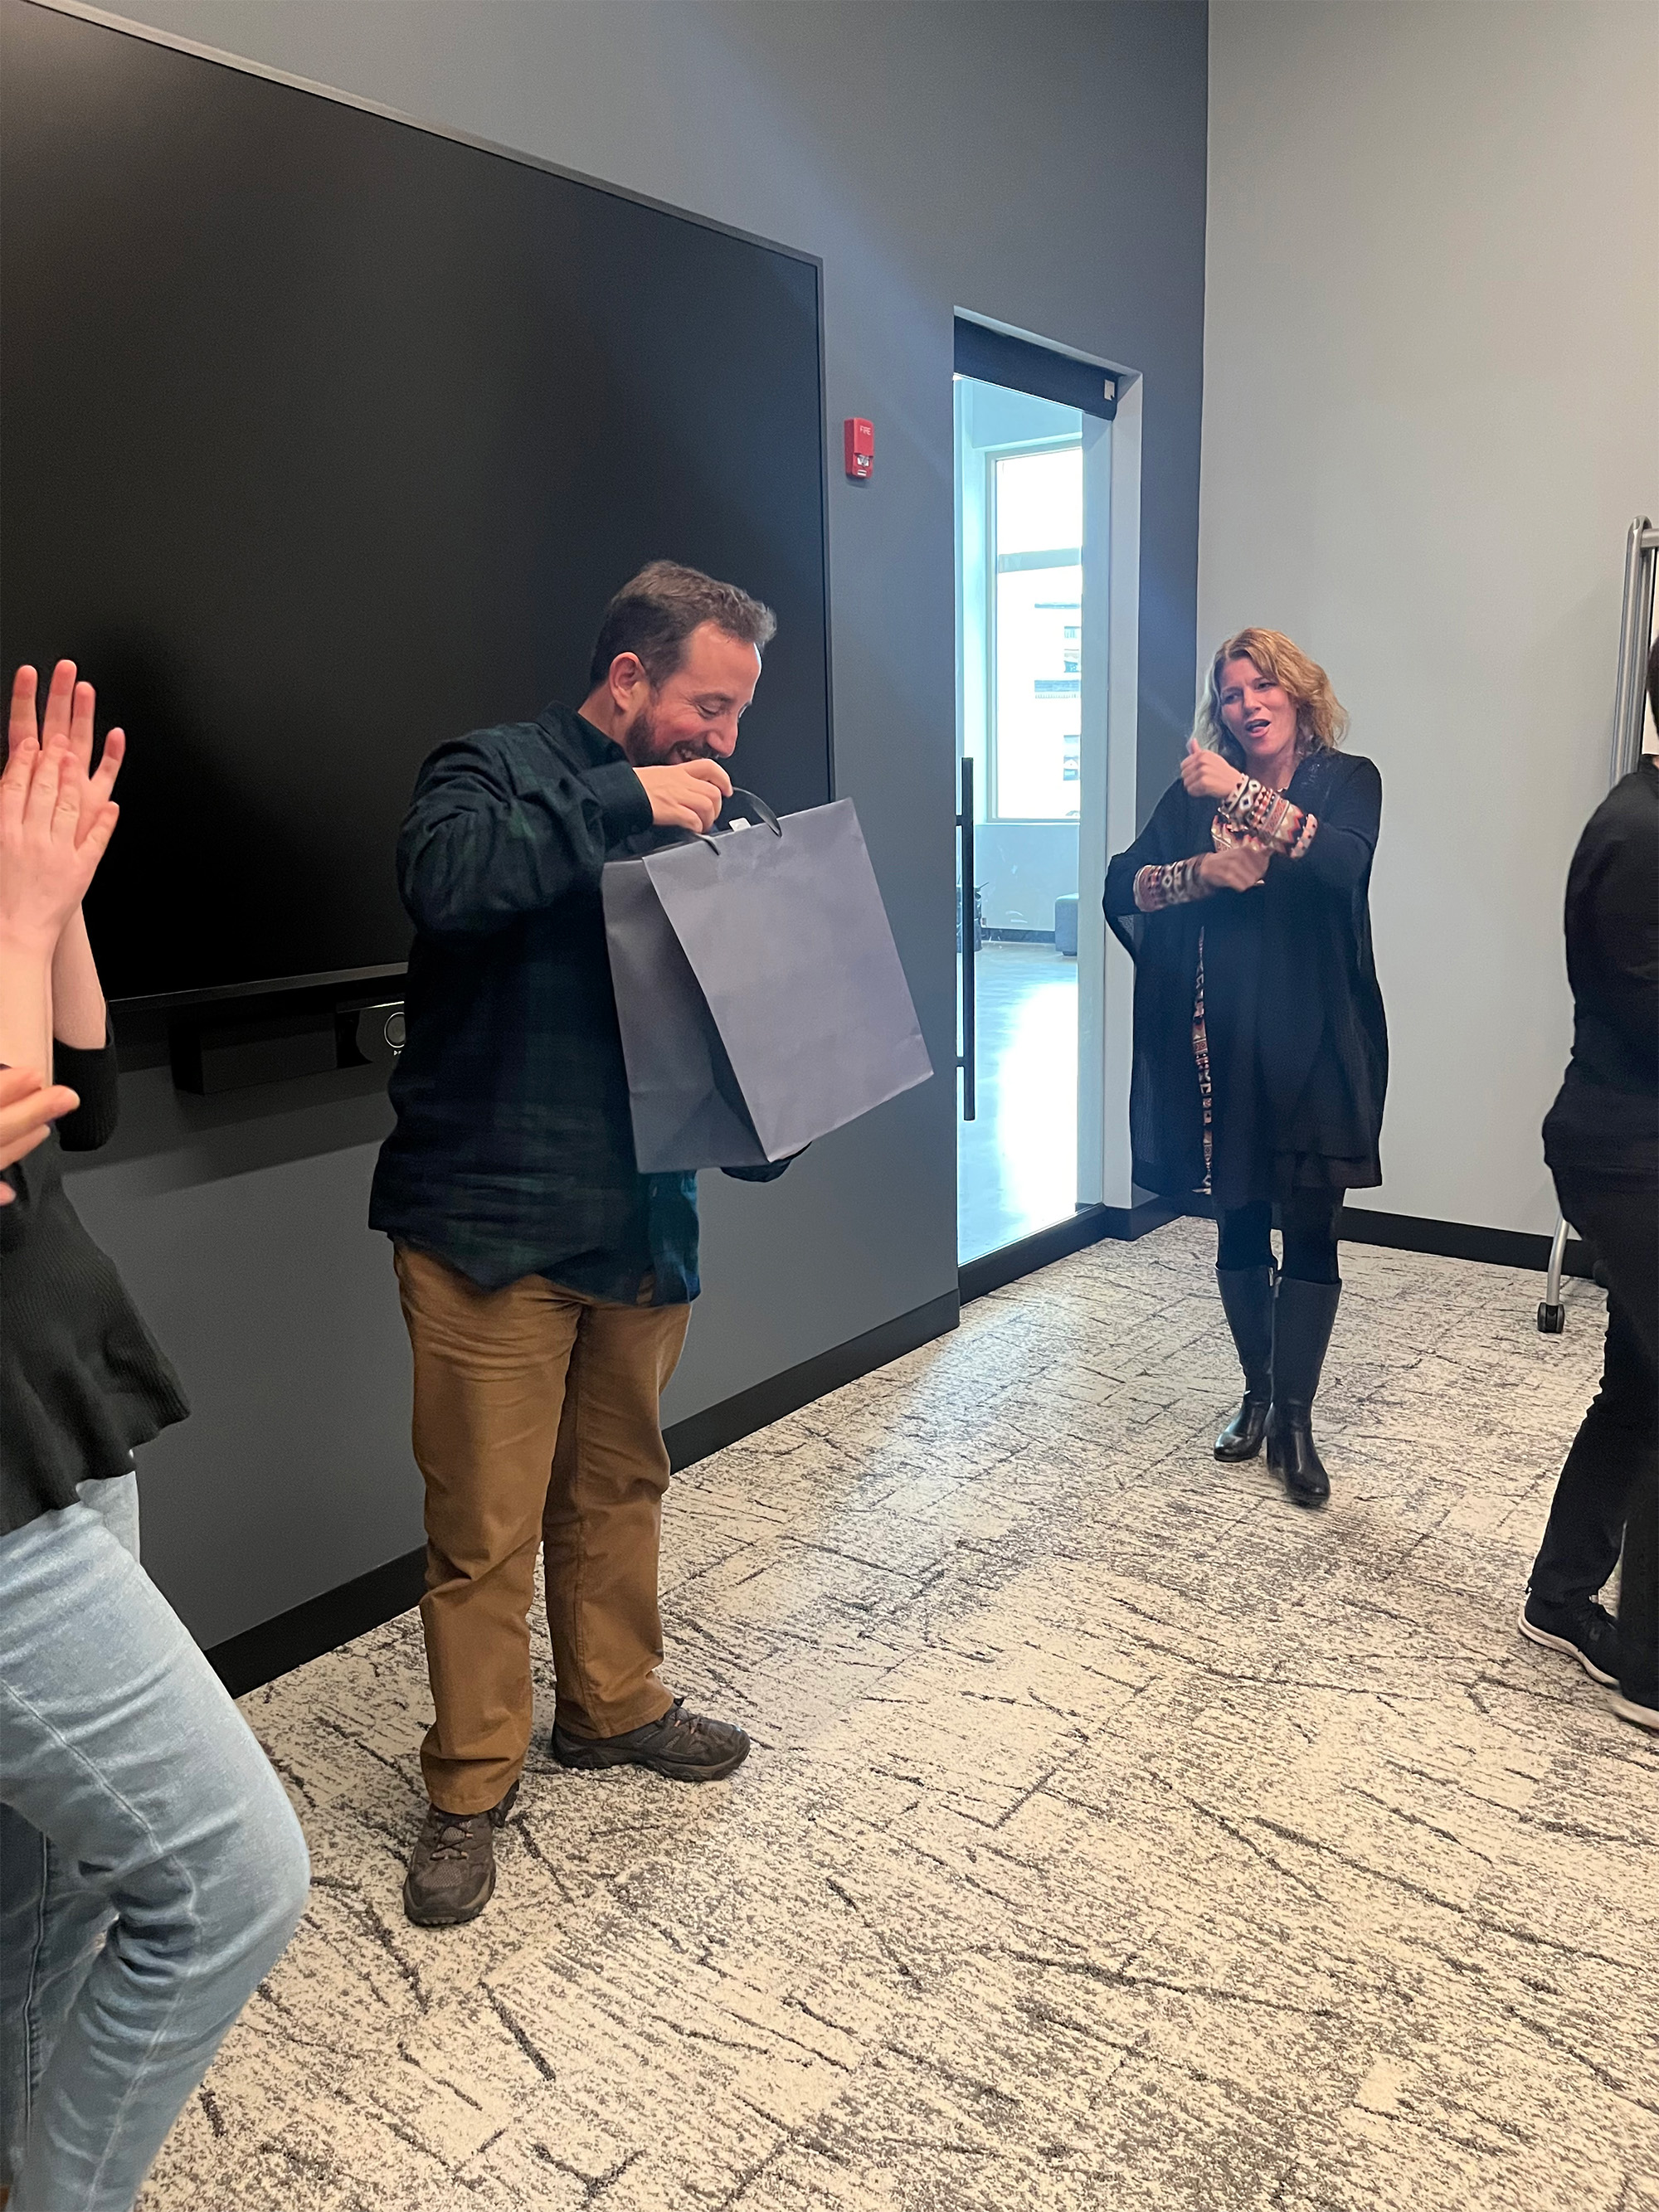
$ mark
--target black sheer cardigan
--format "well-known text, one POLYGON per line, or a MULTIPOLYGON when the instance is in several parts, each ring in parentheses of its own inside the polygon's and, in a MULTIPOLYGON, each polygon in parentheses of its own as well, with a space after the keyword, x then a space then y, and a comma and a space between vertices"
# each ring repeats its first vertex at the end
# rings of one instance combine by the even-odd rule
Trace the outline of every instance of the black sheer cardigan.
POLYGON ((1374 763, 1364 757, 1321 750, 1301 763, 1285 795, 1318 819, 1317 830, 1303 859, 1273 858, 1261 886, 1141 914, 1133 902, 1137 872, 1212 850, 1213 799, 1189 797, 1178 779, 1164 794, 1139 839, 1109 865, 1103 905, 1109 925, 1136 961, 1130 1115, 1133 1177, 1142 1188, 1175 1197, 1202 1188, 1206 1178, 1201 1100, 1192 1036, 1200 931, 1204 940, 1206 1028, 1212 1085, 1212 1188, 1218 1209, 1310 1189, 1372 1188, 1382 1179, 1378 1150, 1388 1067, 1387 1026, 1372 953, 1367 890, 1381 816, 1381 778, 1374 763))
POLYGON ((76 1090, 81 1103, 36 1150, 3 1172, 17 1195, 0 1209, 0 1536, 76 1501, 80 1481, 119 1476, 131 1468, 132 1449, 187 1415, 188 1405, 177 1376, 133 1305, 113 1264, 88 1236, 64 1188, 63 1152, 100 1148, 114 1132, 118 1109, 117 1055, 112 1036, 100 1050, 81 1050, 54 1042, 54 1079, 76 1090))

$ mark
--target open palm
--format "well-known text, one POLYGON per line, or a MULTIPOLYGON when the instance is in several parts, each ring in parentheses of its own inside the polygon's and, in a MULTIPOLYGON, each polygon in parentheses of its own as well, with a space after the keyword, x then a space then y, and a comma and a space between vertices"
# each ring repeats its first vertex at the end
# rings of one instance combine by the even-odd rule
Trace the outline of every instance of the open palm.
POLYGON ((81 807, 75 842, 82 843, 108 802, 125 752, 125 733, 118 727, 107 732, 97 769, 93 768, 96 691, 90 683, 77 681, 76 664, 65 659, 57 664, 37 726, 38 674, 32 665, 20 667, 14 680, 8 733, 9 758, 22 746, 38 753, 58 736, 65 740, 78 772, 81 807))

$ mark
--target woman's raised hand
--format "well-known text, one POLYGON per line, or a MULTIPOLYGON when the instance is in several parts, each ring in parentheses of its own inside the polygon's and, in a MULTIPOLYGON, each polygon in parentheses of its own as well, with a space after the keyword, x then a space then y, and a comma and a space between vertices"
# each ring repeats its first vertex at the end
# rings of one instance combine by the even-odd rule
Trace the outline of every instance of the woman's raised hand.
POLYGON ((1201 857, 1198 872, 1200 879, 1209 890, 1228 890, 1241 892, 1255 887, 1263 880, 1273 856, 1269 848, 1253 842, 1231 843, 1201 857))
POLYGON ((1188 795, 1219 799, 1226 798, 1246 779, 1218 752, 1200 746, 1195 738, 1189 738, 1180 772, 1182 784, 1188 795))
POLYGON ((66 922, 78 907, 113 832, 119 809, 105 795, 100 796, 71 747, 68 732, 52 734, 42 746, 33 738, 32 701, 27 742, 11 742, 3 776, 0 776, 0 951, 43 952, 49 960, 66 922))
POLYGON ((20 666, 14 679, 8 732, 10 757, 21 746, 40 750, 56 738, 65 738, 82 778, 81 813, 78 820, 76 843, 83 842, 111 794, 125 755, 125 734, 118 727, 107 732, 97 770, 91 766, 94 737, 95 690, 89 683, 76 680, 76 664, 64 659, 54 669, 38 732, 36 719, 38 676, 33 665, 20 666))

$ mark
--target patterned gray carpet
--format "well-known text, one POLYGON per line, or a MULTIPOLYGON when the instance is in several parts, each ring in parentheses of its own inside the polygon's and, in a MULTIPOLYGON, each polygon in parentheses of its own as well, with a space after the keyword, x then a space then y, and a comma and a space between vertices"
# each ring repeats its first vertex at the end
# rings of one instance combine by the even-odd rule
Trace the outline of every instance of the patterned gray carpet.
POLYGON ((308 1918, 162 2152, 143 2212, 451 2212, 459 2206, 617 2212, 1659 2212, 1659 1747, 1611 1716, 1583 1673, 1516 1638, 1514 1612, 1557 1469, 1600 1367, 1601 1297, 1575 1284, 1564 1339, 1536 1334, 1534 1278, 1355 1248, 1321 1410, 1336 1495, 1322 1517, 1284 1503, 1261 1466, 1221 1470, 1207 1446, 1237 1384, 1208 1268, 1212 1231, 1183 1221, 1131 1248, 1106 1244, 967 1310, 962 1331, 688 1473, 672 1492, 665 1574, 672 1680, 696 1705, 744 1721, 757 1748, 735 1782, 696 1791, 635 1773, 569 1778, 537 1754, 502 1844, 498 1899, 471 1929, 417 1932, 400 1915, 401 1864, 422 1811, 415 1751, 428 1710, 417 1620, 409 1616, 245 1701, 301 1810, 317 1871, 308 1918))

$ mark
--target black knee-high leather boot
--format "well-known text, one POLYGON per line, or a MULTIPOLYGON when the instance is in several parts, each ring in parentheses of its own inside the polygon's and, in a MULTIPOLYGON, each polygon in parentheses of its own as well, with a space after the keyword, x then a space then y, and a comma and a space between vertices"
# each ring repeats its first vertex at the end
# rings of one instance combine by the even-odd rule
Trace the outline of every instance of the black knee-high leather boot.
POLYGON ((1272 1401, 1267 1431, 1268 1466, 1283 1479, 1291 1501, 1309 1508, 1322 1505, 1329 1497, 1329 1481, 1311 1437, 1310 1414, 1340 1297, 1340 1283, 1316 1283, 1285 1276, 1279 1283, 1274 1316, 1272 1401))
POLYGON ((1245 1392, 1239 1411, 1215 1441, 1214 1455, 1224 1462, 1249 1460, 1259 1452, 1267 1427, 1272 1393, 1272 1356, 1273 1335, 1273 1268, 1270 1265, 1237 1269, 1217 1268, 1218 1287, 1243 1374, 1245 1392))

